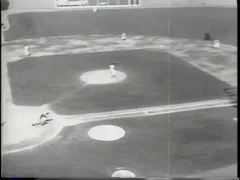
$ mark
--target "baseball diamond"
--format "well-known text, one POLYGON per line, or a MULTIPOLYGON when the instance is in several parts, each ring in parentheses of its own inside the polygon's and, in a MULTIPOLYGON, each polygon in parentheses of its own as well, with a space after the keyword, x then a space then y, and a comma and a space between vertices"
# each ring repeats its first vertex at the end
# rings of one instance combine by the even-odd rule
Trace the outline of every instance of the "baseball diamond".
POLYGON ((8 10, 2 12, 3 18, 2 23, 7 27, 2 34, 2 58, 3 94, 4 104, 2 126, 2 177, 75 178, 135 177, 156 178, 201 178, 228 179, 237 177, 237 121, 237 53, 236 40, 237 34, 236 9, 230 1, 227 8, 225 3, 219 1, 218 7, 209 7, 217 4, 215 0, 203 1, 178 0, 171 3, 167 0, 162 1, 130 0, 70 0, 42 1, 38 8, 32 1, 25 0, 25 6, 17 0, 11 0, 8 10), (158 8, 151 8, 155 3, 158 8), (206 39, 206 33, 211 38, 206 39))

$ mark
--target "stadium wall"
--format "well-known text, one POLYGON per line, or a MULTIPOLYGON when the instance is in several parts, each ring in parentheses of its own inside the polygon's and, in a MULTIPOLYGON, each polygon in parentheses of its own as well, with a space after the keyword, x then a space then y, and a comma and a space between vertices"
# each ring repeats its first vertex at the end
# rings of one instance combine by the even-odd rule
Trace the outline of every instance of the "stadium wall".
MULTIPOLYGON (((140 0, 141 4, 141 7, 174 7, 199 6, 208 6, 237 7, 237 0, 140 0)), ((34 9, 51 9, 56 8, 56 0, 8 0, 10 1, 10 5, 9 9, 15 10, 22 9, 28 10, 29 9, 33 10, 34 9)))

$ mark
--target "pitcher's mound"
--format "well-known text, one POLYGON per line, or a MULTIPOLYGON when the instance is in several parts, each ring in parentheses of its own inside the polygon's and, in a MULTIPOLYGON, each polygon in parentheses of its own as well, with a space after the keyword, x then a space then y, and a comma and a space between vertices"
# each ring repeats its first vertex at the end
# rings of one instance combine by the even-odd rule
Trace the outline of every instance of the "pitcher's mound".
POLYGON ((108 70, 96 70, 94 71, 90 71, 85 73, 80 76, 80 80, 87 84, 111 84, 120 82, 126 79, 127 75, 124 73, 120 71, 116 71, 116 77, 111 77, 110 71, 108 70))

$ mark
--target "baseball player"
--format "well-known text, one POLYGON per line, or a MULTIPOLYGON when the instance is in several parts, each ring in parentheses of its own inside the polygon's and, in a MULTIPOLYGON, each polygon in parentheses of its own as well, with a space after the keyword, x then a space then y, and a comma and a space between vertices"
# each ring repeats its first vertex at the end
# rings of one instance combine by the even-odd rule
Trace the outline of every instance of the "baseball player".
POLYGON ((53 119, 49 117, 49 114, 51 113, 47 112, 46 114, 41 114, 39 120, 38 118, 38 122, 37 122, 31 125, 34 125, 32 126, 39 125, 44 125, 48 123, 46 122, 53 120, 53 119))
POLYGON ((123 40, 126 40, 127 36, 126 38, 126 33, 123 33, 121 36, 122 41, 123 40))
POLYGON ((24 53, 27 57, 28 56, 30 55, 29 51, 29 47, 27 46, 25 46, 24 49, 24 53))
POLYGON ((216 48, 220 48, 220 41, 218 40, 214 40, 213 44, 214 42, 213 47, 216 48))
POLYGON ((112 62, 109 66, 110 71, 110 75, 112 78, 116 78, 116 73, 115 66, 112 62))

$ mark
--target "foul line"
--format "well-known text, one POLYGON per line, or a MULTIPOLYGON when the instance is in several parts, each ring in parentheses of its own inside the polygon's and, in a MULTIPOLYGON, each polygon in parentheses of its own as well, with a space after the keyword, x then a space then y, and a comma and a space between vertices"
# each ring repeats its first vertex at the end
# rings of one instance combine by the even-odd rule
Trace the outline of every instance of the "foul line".
POLYGON ((149 116, 165 114, 181 112, 184 112, 197 110, 208 109, 213 108, 228 107, 235 105, 228 100, 226 99, 214 99, 216 100, 199 101, 197 102, 185 103, 170 105, 168 105, 153 107, 144 108, 132 109, 113 111, 108 112, 96 113, 87 114, 75 116, 69 116, 65 118, 71 120, 72 120, 77 124, 79 124, 75 121, 80 121, 79 123, 84 123, 95 121, 124 118, 133 117, 149 116))

